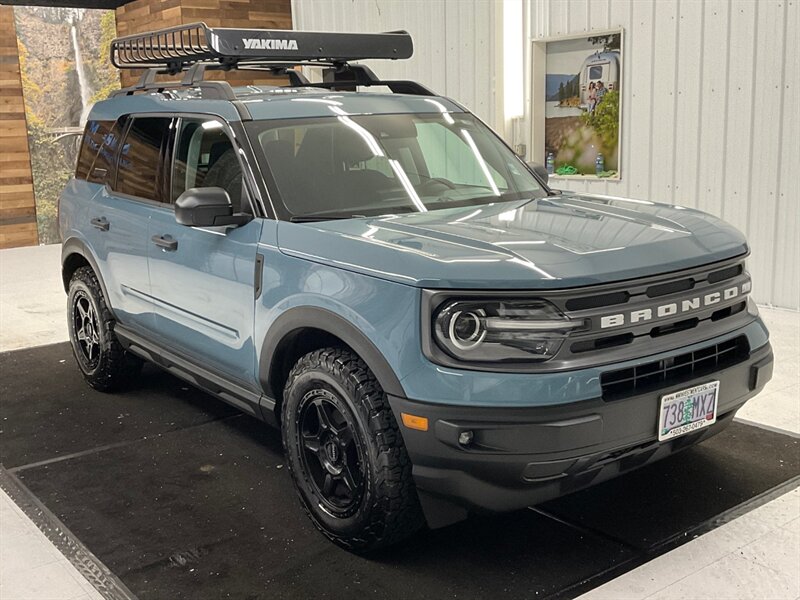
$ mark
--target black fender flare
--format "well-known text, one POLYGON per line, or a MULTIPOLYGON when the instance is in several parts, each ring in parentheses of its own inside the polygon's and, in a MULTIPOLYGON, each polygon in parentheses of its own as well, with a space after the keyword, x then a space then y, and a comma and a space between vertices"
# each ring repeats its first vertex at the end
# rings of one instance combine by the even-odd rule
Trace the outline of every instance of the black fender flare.
POLYGON ((68 258, 72 255, 79 255, 86 260, 94 271, 96 275, 109 308, 113 315, 113 309, 110 304, 110 298, 107 290, 97 262, 92 253, 83 240, 73 237, 65 241, 62 246, 61 258, 62 272, 62 279, 64 286, 65 292, 69 292, 69 282, 64 277, 63 269, 68 258))
POLYGON ((386 393, 396 396, 405 397, 405 393, 397 376, 383 355, 370 339, 348 320, 325 308, 309 306, 290 308, 278 317, 270 327, 266 335, 259 361, 259 379, 266 393, 274 398, 280 397, 281 390, 272 390, 269 380, 271 372, 276 363, 275 351, 286 336, 299 329, 312 328, 326 332, 339 338, 361 357, 376 377, 386 393))

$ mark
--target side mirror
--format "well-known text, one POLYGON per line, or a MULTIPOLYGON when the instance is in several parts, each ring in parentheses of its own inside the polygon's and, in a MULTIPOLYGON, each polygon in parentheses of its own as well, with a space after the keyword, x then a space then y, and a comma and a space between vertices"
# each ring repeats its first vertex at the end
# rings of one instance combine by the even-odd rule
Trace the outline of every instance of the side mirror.
POLYGON ((192 227, 237 226, 247 223, 250 219, 249 215, 234 215, 230 197, 224 189, 219 187, 190 188, 179 196, 175 204, 175 214, 176 220, 179 224, 192 227))
POLYGON ((549 174, 545 166, 538 163, 528 162, 527 166, 544 181, 545 184, 547 184, 549 179, 549 174))

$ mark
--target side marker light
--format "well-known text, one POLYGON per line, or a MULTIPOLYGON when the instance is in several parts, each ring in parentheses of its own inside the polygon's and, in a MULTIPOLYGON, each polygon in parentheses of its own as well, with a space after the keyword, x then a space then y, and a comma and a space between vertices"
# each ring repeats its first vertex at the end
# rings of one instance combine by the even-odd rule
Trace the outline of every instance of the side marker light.
POLYGON ((417 416, 405 413, 401 413, 403 423, 406 428, 422 431, 428 431, 428 419, 425 417, 417 416))

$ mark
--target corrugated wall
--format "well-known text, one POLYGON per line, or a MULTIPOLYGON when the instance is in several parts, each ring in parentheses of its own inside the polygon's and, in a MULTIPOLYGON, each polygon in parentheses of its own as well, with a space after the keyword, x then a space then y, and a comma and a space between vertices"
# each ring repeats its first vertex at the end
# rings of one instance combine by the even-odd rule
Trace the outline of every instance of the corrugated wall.
POLYGON ((368 64, 384 79, 413 79, 425 84, 437 92, 455 98, 486 121, 496 118, 494 94, 495 51, 494 47, 495 7, 493 0, 339 0, 331 1, 309 0, 292 0, 293 28, 301 30, 374 32, 406 30, 412 34, 415 49, 413 58, 406 61, 374 61, 368 64))
MULTIPOLYGON (((741 229, 753 245, 750 263, 758 302, 800 309, 800 125, 800 9, 798 0, 527 0, 529 35, 535 39, 623 26, 625 51, 622 139, 622 178, 620 182, 570 181, 560 187, 680 204, 718 214, 741 229)), ((414 78, 464 103, 490 124, 503 123, 501 95, 496 88, 497 39, 503 37, 494 2, 473 0, 349 0, 333 1, 293 0, 294 26, 299 29, 369 31, 408 29, 414 37, 416 49, 412 61, 375 64, 379 75, 414 78)))
POLYGON ((540 38, 622 26, 624 30, 624 60, 621 182, 571 182, 563 187, 685 205, 719 215, 747 234, 753 248, 749 265, 754 278, 754 296, 758 301, 795 309, 800 308, 800 49, 800 11, 797 0, 661 0, 654 2, 631 0, 572 0, 529 3, 530 36, 540 38))

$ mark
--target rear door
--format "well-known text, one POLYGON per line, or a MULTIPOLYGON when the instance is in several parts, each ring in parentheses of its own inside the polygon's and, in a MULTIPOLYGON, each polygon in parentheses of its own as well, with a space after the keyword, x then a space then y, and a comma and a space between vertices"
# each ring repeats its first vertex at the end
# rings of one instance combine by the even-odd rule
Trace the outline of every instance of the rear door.
MULTIPOLYGON (((254 298, 257 245, 263 221, 257 218, 238 228, 213 227, 193 228, 178 224, 171 208, 152 215, 150 223, 149 265, 152 297, 155 304, 156 326, 164 344, 216 374, 250 387, 255 387, 255 352, 253 338, 254 298)), ((172 204, 184 190, 195 187, 222 187, 229 193, 236 212, 253 214, 247 189, 243 184, 242 170, 237 151, 226 126, 215 117, 181 117, 174 121, 169 161, 171 174, 168 193, 172 204)))
POLYGON ((88 172, 88 180, 105 184, 94 197, 87 212, 86 230, 89 243, 94 253, 116 317, 121 324, 151 331, 155 326, 153 306, 149 299, 150 285, 147 261, 149 218, 160 203, 159 181, 163 176, 160 167, 162 154, 164 150, 169 119, 157 117, 122 117, 108 132, 96 131, 95 136, 102 140, 100 149, 88 172))

